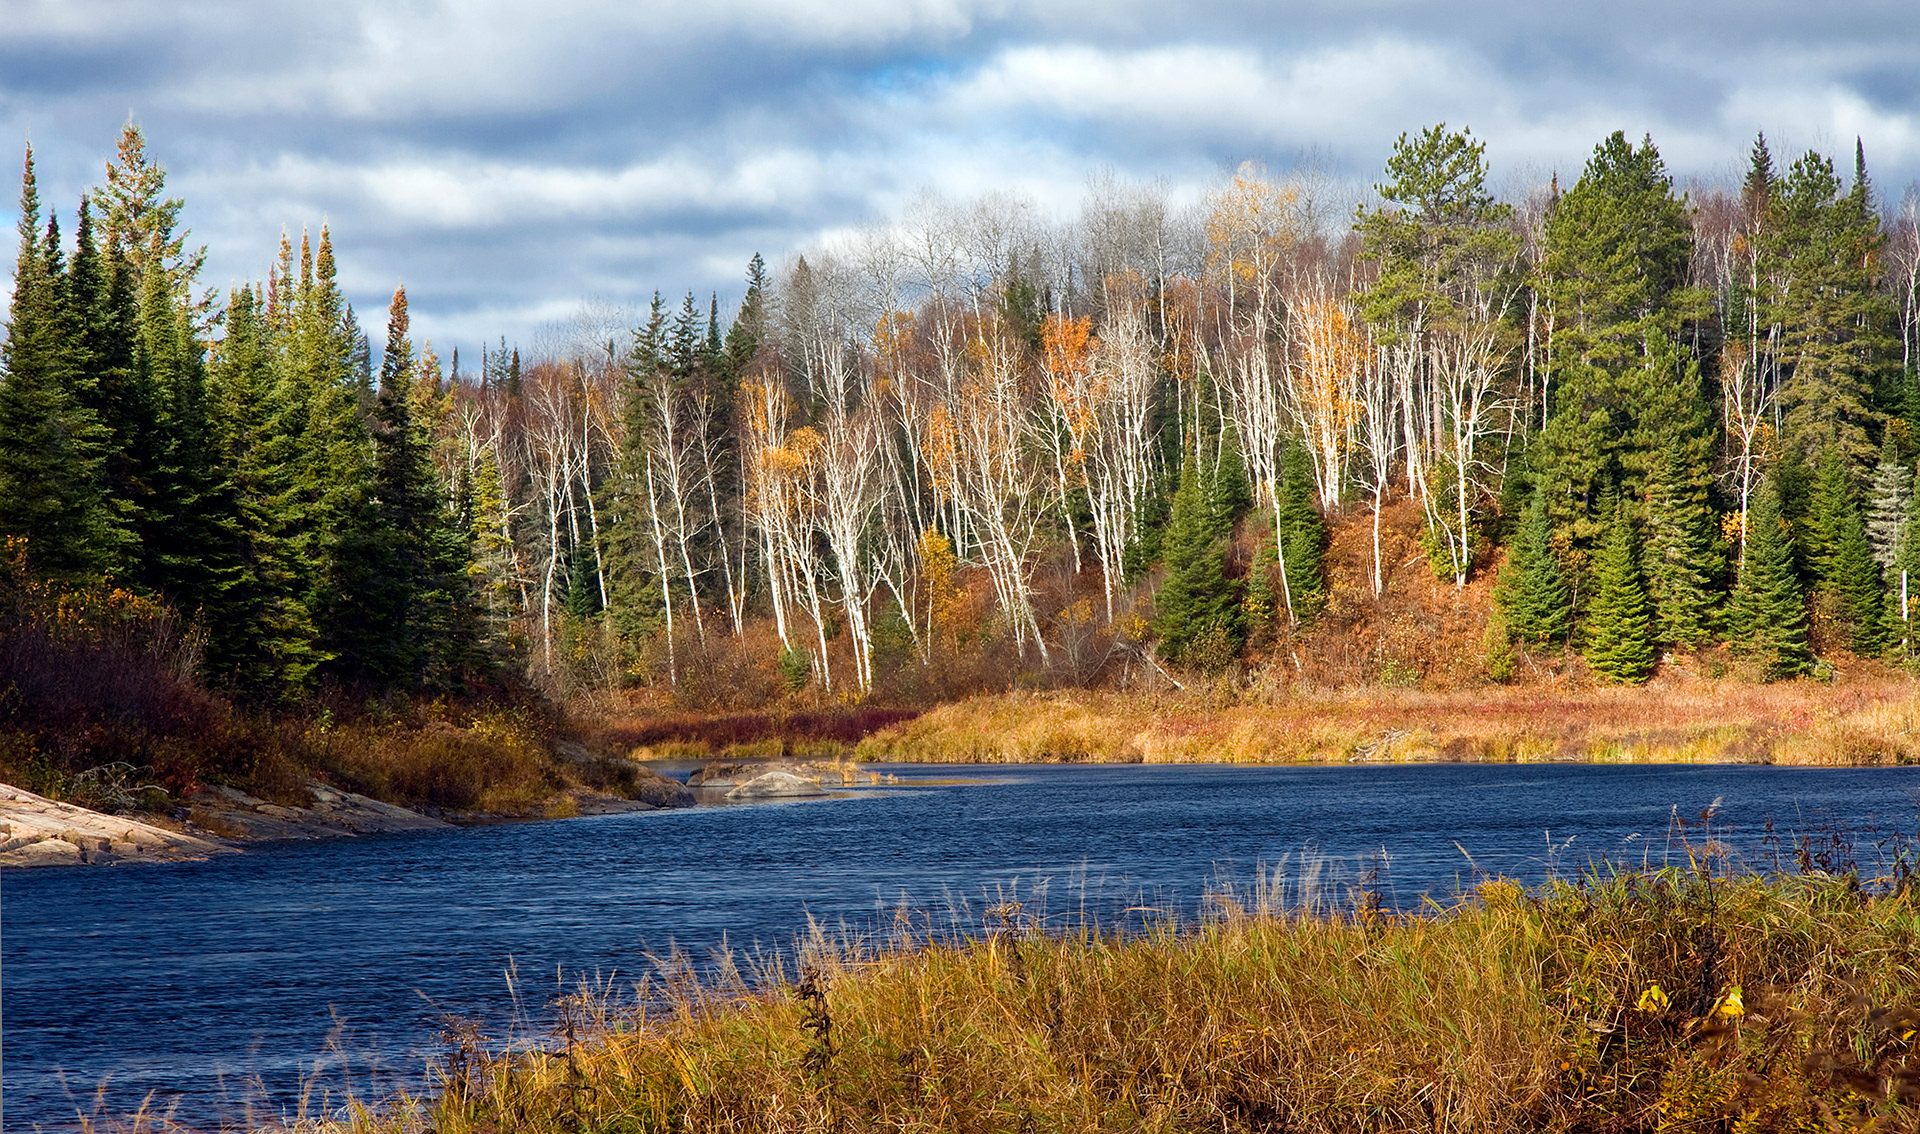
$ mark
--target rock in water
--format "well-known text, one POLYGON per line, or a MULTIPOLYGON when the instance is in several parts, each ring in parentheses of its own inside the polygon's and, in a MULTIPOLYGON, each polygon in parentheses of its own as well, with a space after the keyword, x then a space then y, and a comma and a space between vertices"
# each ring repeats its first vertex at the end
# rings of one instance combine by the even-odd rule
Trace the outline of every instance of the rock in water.
POLYGON ((823 796, 829 794, 816 783, 791 773, 775 771, 762 774, 735 787, 726 793, 726 799, 741 800, 783 797, 823 796))

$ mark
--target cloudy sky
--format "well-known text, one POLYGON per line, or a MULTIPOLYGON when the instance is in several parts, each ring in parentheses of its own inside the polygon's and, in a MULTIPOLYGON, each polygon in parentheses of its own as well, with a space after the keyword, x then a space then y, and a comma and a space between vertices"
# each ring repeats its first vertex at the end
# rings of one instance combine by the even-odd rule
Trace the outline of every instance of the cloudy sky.
MULTIPOLYGON (((331 224, 348 293, 371 327, 395 284, 407 285, 417 330, 441 347, 529 339, 590 301, 619 304, 698 288, 737 301, 744 262, 757 250, 774 262, 833 231, 892 214, 924 187, 963 199, 993 188, 1023 191, 1057 219, 1071 218, 1089 174, 1103 168, 1195 193, 1247 158, 1284 171, 1305 156, 1360 185, 1374 177, 1398 134, 1442 119, 1485 138, 1497 179, 1513 186, 1556 169, 1571 177, 1606 132, 1651 133, 1680 176, 1731 177, 1758 129, 1788 150, 1848 151, 1861 135, 1878 187, 1895 201, 1920 173, 1920 4, 1905 0, 1593 3, 1139 2, 1132 0, 551 0, 308 0, 0 0, 0 141, 34 145, 44 197, 67 221, 130 113, 143 125, 197 240, 211 245, 206 281, 220 286, 264 273, 282 231, 331 224)), ((0 208, 11 230, 14 192, 0 208)))

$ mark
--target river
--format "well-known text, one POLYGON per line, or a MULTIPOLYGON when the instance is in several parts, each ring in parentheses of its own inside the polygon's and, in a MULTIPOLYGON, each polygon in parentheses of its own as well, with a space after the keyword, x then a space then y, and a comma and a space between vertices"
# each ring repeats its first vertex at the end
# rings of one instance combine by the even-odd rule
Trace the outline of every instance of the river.
POLYGON ((1297 878, 1311 860, 1336 900, 1370 870, 1385 901, 1401 907, 1456 892, 1486 872, 1537 882, 1551 873, 1576 874, 1598 860, 1657 865, 1717 837, 1756 869, 1772 861, 1764 823, 1771 816, 1781 834, 1853 832, 1864 866, 1872 867, 1876 831, 1914 833, 1920 769, 1805 770, 1746 766, 1441 766, 1332 767, 1120 766, 891 767, 903 783, 829 798, 496 825, 391 837, 269 845, 202 863, 9 871, 0 882, 0 979, 4 979, 4 1116, 8 1129, 74 1127, 80 1115, 123 1115, 144 1105, 199 1127, 326 1112, 346 1089, 372 1099, 418 1082, 446 1018, 478 1018, 499 1033, 519 1014, 537 1025, 547 1004, 585 975, 617 988, 649 969, 650 956, 678 946, 699 961, 724 944, 742 953, 790 946, 811 920, 855 932, 889 925, 903 904, 921 924, 963 922, 1006 895, 1058 917, 1193 917, 1209 887, 1247 884, 1263 866, 1297 878), (1711 828, 1674 831, 1671 818, 1694 816, 1719 800, 1711 828))

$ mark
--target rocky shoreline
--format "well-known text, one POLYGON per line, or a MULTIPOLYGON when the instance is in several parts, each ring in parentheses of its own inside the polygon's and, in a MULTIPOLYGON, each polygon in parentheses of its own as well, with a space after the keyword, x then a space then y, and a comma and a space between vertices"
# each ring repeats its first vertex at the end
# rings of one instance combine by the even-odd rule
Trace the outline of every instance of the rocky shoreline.
MULTIPOLYGON (((517 816, 461 813, 451 814, 412 810, 310 780, 303 789, 311 801, 301 805, 272 802, 223 785, 200 787, 165 819, 137 820, 53 800, 0 784, 0 868, 204 860, 218 854, 239 852, 247 843, 347 837, 444 829, 467 823, 509 820, 517 816)), ((874 785, 898 780, 845 765, 716 762, 694 772, 688 784, 650 773, 640 800, 577 788, 554 800, 553 817, 610 814, 706 804, 827 796, 829 788, 874 785)))

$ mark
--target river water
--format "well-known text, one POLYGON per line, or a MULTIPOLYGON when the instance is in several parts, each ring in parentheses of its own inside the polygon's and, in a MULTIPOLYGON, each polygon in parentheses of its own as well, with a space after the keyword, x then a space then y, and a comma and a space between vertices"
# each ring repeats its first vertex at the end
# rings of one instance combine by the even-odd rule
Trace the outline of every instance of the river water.
POLYGON ((1263 867, 1296 879, 1315 873, 1332 901, 1365 878, 1396 907, 1454 894, 1488 872, 1530 880, 1578 873, 1596 862, 1685 863, 1685 845, 1719 837, 1758 870, 1772 861, 1766 819, 1783 835, 1852 832, 1863 866, 1872 867, 1876 831, 1914 833, 1920 769, 1808 770, 1754 767, 1448 765, 1279 768, 1164 766, 893 767, 903 783, 830 798, 498 825, 401 836, 262 846, 204 863, 11 871, 0 882, 6 1128, 72 1128, 81 1116, 126 1114, 143 1105, 199 1127, 327 1112, 346 1090, 370 1099, 418 1082, 448 1017, 480 1018, 498 1033, 519 1015, 537 1025, 551 1000, 587 975, 617 988, 649 970, 650 958, 677 946, 699 961, 724 945, 741 953, 790 947, 812 920, 855 933, 891 925, 903 904, 919 924, 960 925, 1009 895, 1060 920, 1090 914, 1107 924, 1195 914, 1209 888, 1247 885, 1263 867), (1674 830, 1673 816, 1692 817, 1719 801, 1711 829, 1674 830))

